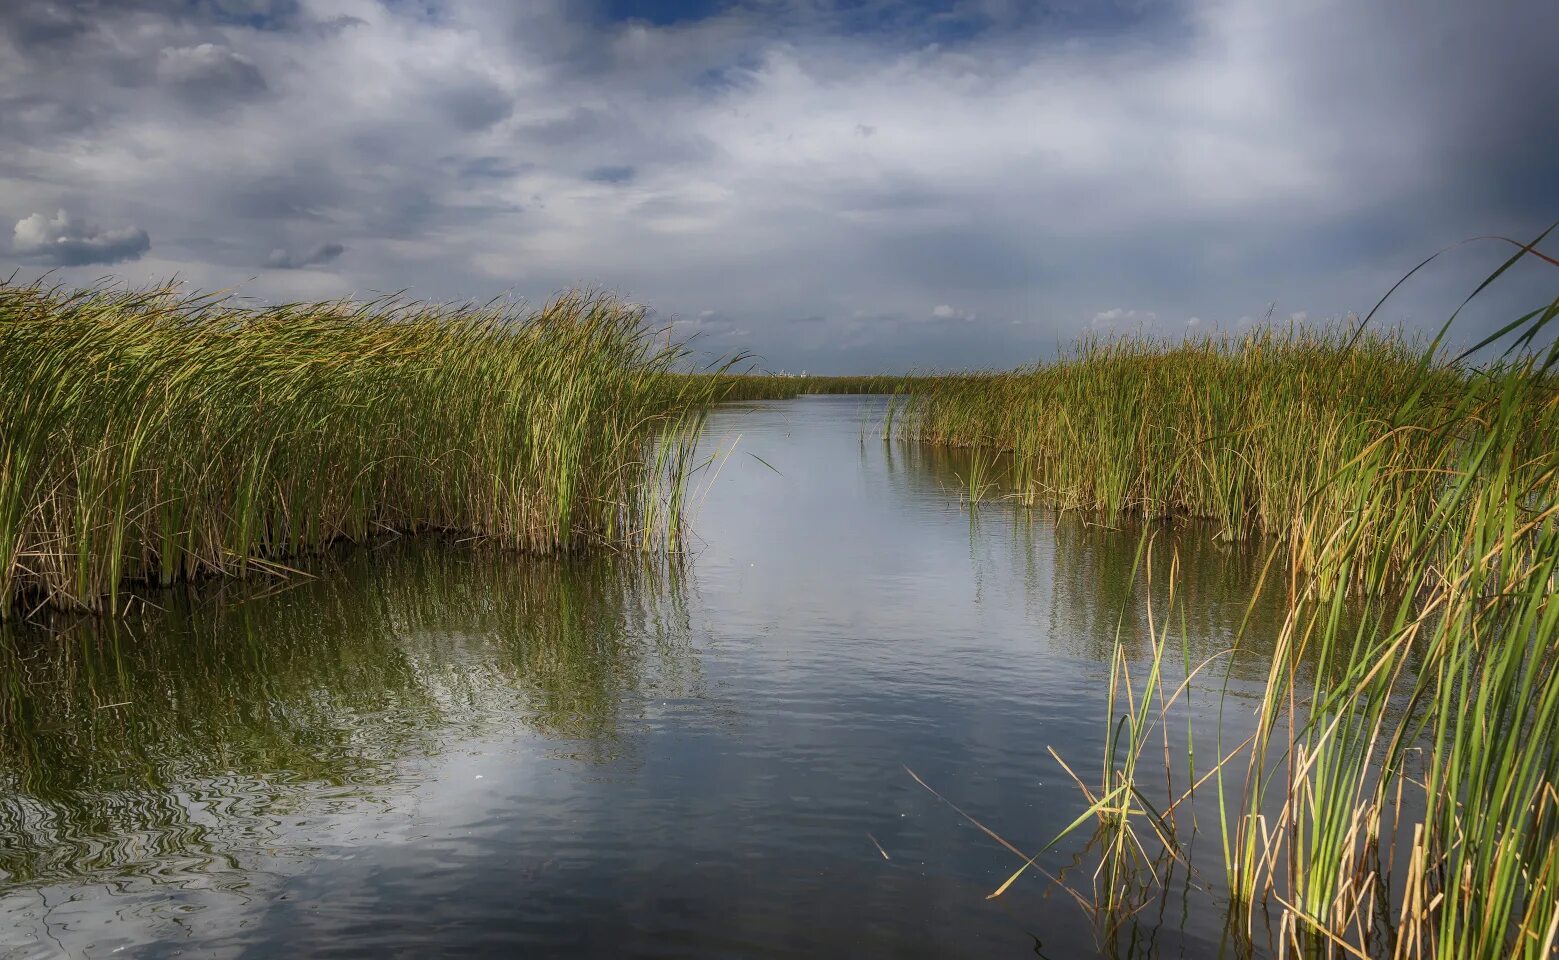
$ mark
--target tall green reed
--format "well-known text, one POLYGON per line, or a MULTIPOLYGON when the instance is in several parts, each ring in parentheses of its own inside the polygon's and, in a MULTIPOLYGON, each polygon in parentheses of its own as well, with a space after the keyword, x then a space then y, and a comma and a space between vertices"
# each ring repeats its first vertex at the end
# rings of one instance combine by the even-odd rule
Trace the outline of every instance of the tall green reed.
MULTIPOLYGON (((1114 525, 1127 513, 1152 518, 1189 516, 1215 519, 1229 539, 1268 535, 1285 541, 1293 569, 1313 569, 1328 552, 1325 538, 1355 515, 1350 493, 1330 478, 1361 456, 1372 462, 1379 484, 1372 499, 1372 525, 1353 531, 1360 550, 1382 540, 1397 548, 1382 555, 1389 576, 1407 562, 1407 544, 1393 528, 1418 529, 1430 521, 1435 485, 1422 479, 1438 467, 1443 452, 1480 431, 1478 402, 1493 398, 1498 382, 1490 371, 1471 371, 1442 360, 1424 363, 1429 346, 1400 333, 1335 328, 1320 331, 1263 329, 1237 339, 1205 338, 1173 343, 1141 339, 1086 339, 1058 362, 1007 373, 947 376, 920 382, 900 401, 893 420, 900 435, 935 443, 1010 451, 1023 500, 1089 512, 1114 525), (1398 413, 1411 397, 1412 418, 1398 423, 1398 413)), ((1530 418, 1557 394, 1553 377, 1543 377, 1521 411, 1530 418)), ((1529 433, 1528 453, 1541 442, 1529 433)))
MULTIPOLYGON (((1180 857, 1190 826, 1172 814, 1212 784, 1224 871, 1217 884, 1249 944, 1259 940, 1258 915, 1276 918, 1266 933, 1278 956, 1543 959, 1559 949, 1559 563, 1559 345, 1539 349, 1538 334, 1559 316, 1558 298, 1505 330, 1518 335, 1516 349, 1494 363, 1468 369, 1437 352, 1438 338, 1378 369, 1393 377, 1363 423, 1343 409, 1308 423, 1323 457, 1320 469, 1292 488, 1287 544, 1275 544, 1267 569, 1288 576, 1288 614, 1278 630, 1250 738, 1226 743, 1220 723, 1217 758, 1199 772, 1188 755, 1187 789, 1172 788, 1169 719, 1195 670, 1188 659, 1172 689, 1162 667, 1173 659, 1177 602, 1173 580, 1165 591, 1145 677, 1131 678, 1126 648, 1117 649, 1102 783, 1082 790, 1096 824, 1102 886, 1092 900, 1101 917, 1120 923, 1168 866, 1205 867, 1180 857), (1159 764, 1143 762, 1162 740, 1166 790, 1156 787, 1159 764)), ((1253 464, 1285 445, 1271 423, 1247 434, 1253 464)), ((1349 369, 1352 349, 1381 350, 1365 336, 1329 344, 1331 369, 1349 369)), ((1269 648, 1247 621, 1235 645, 1269 648)))
POLYGON ((716 399, 726 401, 789 399, 804 395, 879 394, 898 394, 915 389, 924 382, 932 381, 933 377, 912 375, 879 375, 811 376, 773 374, 721 372, 717 374, 703 374, 716 380, 716 399))
POLYGON ((678 515, 660 486, 691 463, 656 446, 687 443, 686 415, 710 401, 713 384, 672 374, 683 353, 647 332, 642 311, 600 294, 568 292, 531 314, 504 303, 444 305, 389 299, 254 307, 165 287, 143 290, 0 285, 0 614, 42 606, 121 611, 124 584, 165 584, 210 575, 280 569, 292 557, 385 532, 441 531, 535 552, 662 542, 678 515))

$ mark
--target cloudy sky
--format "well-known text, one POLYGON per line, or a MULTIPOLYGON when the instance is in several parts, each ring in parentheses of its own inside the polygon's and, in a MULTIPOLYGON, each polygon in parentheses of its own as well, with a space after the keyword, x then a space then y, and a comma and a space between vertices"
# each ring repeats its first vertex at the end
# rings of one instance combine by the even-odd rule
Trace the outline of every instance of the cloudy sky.
MULTIPOLYGON (((1492 232, 1529 239, 1559 215, 1559 85, 1552 70, 1559 6, 1551 1, 1360 3, 1353 0, 920 0, 104 0, 95 3, 12 0, 0 5, 0 267, 81 283, 109 275, 137 283, 170 277, 268 299, 333 297, 404 289, 428 298, 542 297, 573 284, 599 285, 643 303, 712 352, 754 350, 773 368, 827 371, 1002 365, 1043 357, 1084 330, 1226 330, 1267 314, 1316 322, 1365 309, 1423 255, 1468 236, 1492 232)), ((1390 304, 1389 320, 1432 327, 1504 253, 1485 243, 1464 248, 1390 304)), ((1506 290, 1505 301, 1553 291, 1554 276, 1529 267, 1506 290)), ((1463 340, 1511 307, 1497 297, 1463 324, 1463 340)))

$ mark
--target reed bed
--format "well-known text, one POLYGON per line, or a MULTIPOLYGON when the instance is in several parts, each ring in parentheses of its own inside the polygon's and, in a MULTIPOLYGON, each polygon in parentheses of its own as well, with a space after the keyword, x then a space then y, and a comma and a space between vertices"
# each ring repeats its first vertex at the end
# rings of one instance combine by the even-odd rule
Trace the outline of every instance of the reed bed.
MULTIPOLYGON (((1182 656, 1184 607, 1176 577, 1147 589, 1160 594, 1146 665, 1122 643, 1115 654, 1101 781, 1083 788, 1099 863, 1092 903, 1108 936, 1144 906, 1166 873, 1209 867, 1185 854, 1197 832, 1213 822, 1224 875, 1204 884, 1225 896, 1235 934, 1249 944, 1267 944, 1278 956, 1392 958, 1549 958, 1559 949, 1559 503, 1553 496, 1559 449, 1524 460, 1524 393, 1534 387, 1531 366, 1506 372, 1499 396, 1476 402, 1487 426, 1481 441, 1446 455, 1439 465, 1446 473, 1427 523, 1409 534, 1421 547, 1398 571, 1392 587, 1349 595, 1339 582, 1373 582, 1378 559, 1350 542, 1371 524, 1379 473, 1368 456, 1343 471, 1357 514, 1328 540, 1324 561, 1340 578, 1303 577, 1276 632, 1264 692, 1255 705, 1253 733, 1235 744, 1220 733, 1213 763, 1194 751, 1171 763, 1176 724, 1197 676, 1217 677, 1214 661, 1193 664, 1182 656)), ((1272 645, 1273 635, 1242 629, 1235 648, 1272 645)))
POLYGON ((803 376, 751 373, 724 373, 707 375, 716 381, 715 396, 721 401, 740 401, 788 399, 811 394, 853 395, 874 394, 901 394, 915 390, 935 379, 927 376, 881 375, 803 376))
POLYGON ((1006 448, 1028 463, 1034 495, 1108 516, 1192 514, 1217 518, 1231 534, 1276 533, 1264 577, 1287 578, 1287 614, 1279 628, 1244 626, 1234 647, 1270 651, 1270 666, 1248 736, 1232 744, 1220 720, 1213 759, 1196 749, 1185 700, 1200 681, 1217 678, 1217 658, 1194 664, 1186 650, 1177 575, 1153 584, 1142 561, 1137 573, 1152 596, 1146 658, 1118 639, 1100 780, 1075 778, 1086 804, 1072 830, 1093 823, 1094 889, 1072 892, 1091 907, 1111 940, 1178 870, 1225 901, 1243 954, 1263 945, 1281 956, 1459 960, 1553 958, 1559 951, 1559 394, 1559 345, 1538 346, 1559 315, 1558 299, 1508 326, 1518 345, 1495 363, 1472 368, 1395 335, 1259 333, 1243 340, 1167 345, 1095 341, 1055 367, 949 382, 909 405, 905 429, 921 437, 1006 448), (1218 837, 1222 876, 1187 851, 1210 821, 1218 837))
POLYGON ((573 292, 528 313, 511 304, 445 305, 390 299, 249 307, 218 296, 182 294, 173 288, 79 290, 0 284, 0 616, 45 607, 121 612, 126 585, 164 585, 206 576, 282 570, 289 558, 390 532, 439 532, 545 554, 591 546, 655 546, 674 541, 698 411, 711 399, 711 383, 672 374, 683 353, 645 330, 642 312, 605 295, 573 292))
POLYGON ((1547 370, 1515 371, 1519 359, 1477 369, 1453 363, 1432 345, 1403 335, 1337 327, 1329 330, 1263 329, 1239 338, 1204 338, 1172 343, 1139 338, 1085 339, 1059 361, 1004 373, 955 375, 919 381, 891 413, 891 429, 913 440, 1011 453, 1015 493, 1026 502, 1089 512, 1112 526, 1128 513, 1150 519, 1193 517, 1217 521, 1225 538, 1273 537, 1285 542, 1293 570, 1316 570, 1322 558, 1336 558, 1329 538, 1346 525, 1354 544, 1381 562, 1349 569, 1359 577, 1399 577, 1418 545, 1413 535, 1431 525, 1447 476, 1447 461, 1487 437, 1487 411, 1500 400, 1512 376, 1524 386, 1510 414, 1517 461, 1528 462, 1550 452, 1558 425, 1559 383, 1547 370), (1338 481, 1344 473, 1370 488, 1363 529, 1356 490, 1338 481), (1359 478, 1361 461, 1374 472, 1359 478))

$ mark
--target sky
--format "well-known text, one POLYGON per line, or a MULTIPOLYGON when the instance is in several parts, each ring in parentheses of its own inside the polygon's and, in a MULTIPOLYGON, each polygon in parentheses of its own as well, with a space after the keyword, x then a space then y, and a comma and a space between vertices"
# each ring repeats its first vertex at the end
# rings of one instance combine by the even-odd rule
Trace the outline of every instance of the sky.
MULTIPOLYGON (((1466 238, 1489 233, 1530 240, 1559 216, 1559 90, 1551 59, 1559 8, 1552 0, 1386 3, 1248 0, 523 0, 14 0, 0 5, 0 274, 70 283, 165 281, 273 301, 395 293, 444 301, 514 296, 532 303, 578 284, 618 293, 709 355, 754 354, 765 369, 838 373, 1010 366, 1046 358, 1085 333, 1145 332, 1165 337, 1242 329, 1258 322, 1325 324, 1367 309, 1420 259, 1466 238)), ((1509 251, 1487 240, 1456 248, 1389 300, 1380 321, 1432 331, 1509 251)), ((1467 342, 1554 293, 1556 272, 1531 263, 1469 309, 1452 336, 1467 342)))

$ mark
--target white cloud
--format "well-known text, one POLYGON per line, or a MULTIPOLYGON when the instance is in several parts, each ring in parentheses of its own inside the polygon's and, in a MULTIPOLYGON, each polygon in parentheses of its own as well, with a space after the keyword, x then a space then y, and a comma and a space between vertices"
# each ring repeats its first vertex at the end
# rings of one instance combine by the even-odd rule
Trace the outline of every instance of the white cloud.
POLYGON ((956 320, 964 322, 972 322, 978 316, 973 312, 959 309, 947 304, 942 304, 933 308, 931 312, 932 317, 939 320, 956 320))
POLYGON ((135 227, 112 229, 95 229, 74 218, 63 209, 52 218, 39 212, 21 219, 14 225, 12 249, 22 256, 40 260, 52 266, 73 266, 93 264, 110 264, 139 259, 150 247, 150 240, 145 230, 135 227))

